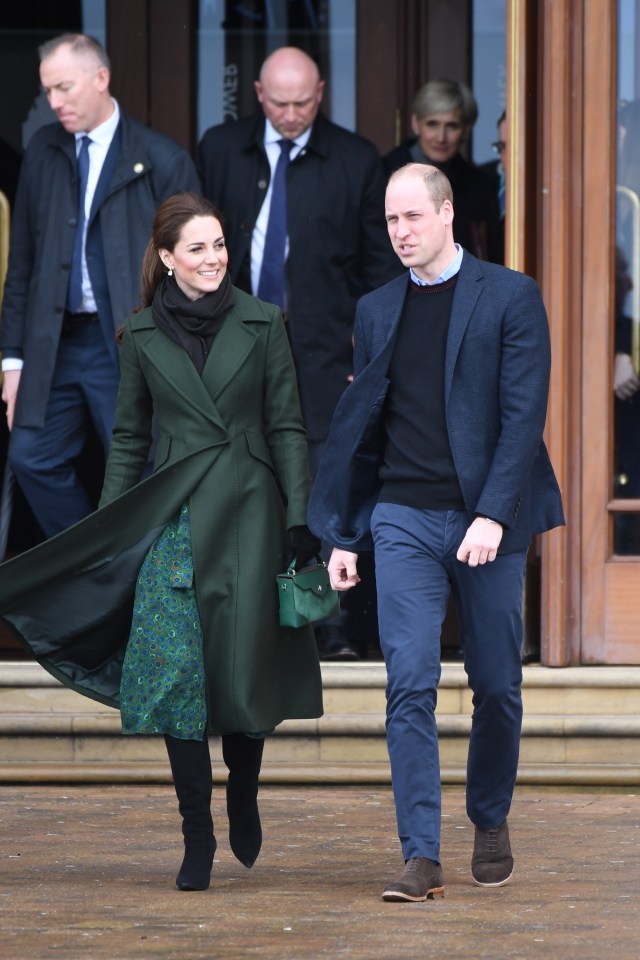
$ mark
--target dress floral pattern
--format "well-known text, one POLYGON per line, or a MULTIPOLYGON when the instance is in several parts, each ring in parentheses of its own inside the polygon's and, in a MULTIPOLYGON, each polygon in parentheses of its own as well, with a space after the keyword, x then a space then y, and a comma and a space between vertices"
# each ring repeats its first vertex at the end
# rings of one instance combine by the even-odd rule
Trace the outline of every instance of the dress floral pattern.
POLYGON ((201 626, 194 587, 189 514, 189 506, 185 504, 152 545, 139 572, 136 588, 131 630, 123 666, 120 693, 122 729, 124 734, 169 734, 177 738, 202 740, 207 720, 201 626))

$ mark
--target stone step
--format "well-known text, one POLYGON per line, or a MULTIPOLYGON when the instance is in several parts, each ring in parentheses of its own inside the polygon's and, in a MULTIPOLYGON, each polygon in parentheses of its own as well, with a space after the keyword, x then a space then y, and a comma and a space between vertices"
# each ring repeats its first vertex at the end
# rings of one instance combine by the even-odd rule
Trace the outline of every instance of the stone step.
MULTIPOLYGON (((0 780, 5 782, 168 781, 169 773, 161 737, 122 737, 118 712, 67 690, 35 664, 14 664, 0 667, 0 780)), ((640 785, 640 669, 587 667, 558 670, 527 666, 523 686, 525 706, 519 776, 522 783, 640 785)), ((384 666, 380 664, 324 664, 325 715, 317 720, 293 720, 283 723, 269 741, 263 772, 264 782, 389 782, 390 775, 385 742, 384 715, 384 666)), ((464 783, 470 723, 471 703, 462 666, 444 665, 437 714, 443 783, 464 783)), ((223 775, 218 742, 213 737, 214 767, 218 779, 223 775)))
MULTIPOLYGON (((640 715, 640 667, 573 667, 558 669, 529 665, 523 669, 523 695, 525 715, 640 715)), ((43 712, 94 713, 98 704, 65 688, 35 663, 9 662, 0 664, 0 712, 43 712)), ((325 715, 354 713, 384 715, 386 674, 383 663, 357 663, 341 664, 326 663, 322 665, 325 715)), ((463 667, 458 664, 443 664, 438 699, 438 714, 472 714, 471 697, 463 667)), ((114 711, 100 707, 108 714, 114 711)))

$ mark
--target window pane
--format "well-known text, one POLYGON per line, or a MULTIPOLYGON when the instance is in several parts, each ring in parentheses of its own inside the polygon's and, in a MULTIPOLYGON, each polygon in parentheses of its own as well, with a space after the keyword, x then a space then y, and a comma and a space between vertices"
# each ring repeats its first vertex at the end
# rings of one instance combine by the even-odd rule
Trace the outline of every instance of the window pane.
POLYGON ((492 145, 497 139, 497 122, 506 105, 506 0, 476 0, 473 4, 473 77, 472 88, 479 106, 479 115, 473 131, 473 161, 480 164, 497 159, 492 145))
MULTIPOLYGON (((619 61, 617 123, 617 175, 616 179, 614 360, 613 381, 614 405, 614 455, 612 493, 616 498, 640 498, 640 73, 640 0, 620 0, 618 8, 618 41, 619 61)), ((634 514, 619 514, 614 521, 614 552, 624 554, 640 554, 640 517, 634 514)))
POLYGON ((229 0, 200 0, 198 103, 198 138, 212 125, 251 114, 257 106, 253 86, 263 61, 276 48, 287 45, 300 47, 315 59, 327 84, 323 110, 333 121, 355 131, 355 0, 229 0))

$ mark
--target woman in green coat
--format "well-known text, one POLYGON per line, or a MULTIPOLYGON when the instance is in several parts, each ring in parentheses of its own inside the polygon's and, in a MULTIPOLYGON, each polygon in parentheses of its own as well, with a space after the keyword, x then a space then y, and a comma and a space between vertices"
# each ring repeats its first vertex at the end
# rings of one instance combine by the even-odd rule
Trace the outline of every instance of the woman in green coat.
POLYGON ((301 565, 320 548, 306 526, 309 474, 293 364, 280 310, 231 287, 220 215, 210 202, 194 194, 179 194, 159 207, 143 267, 142 290, 144 309, 127 318, 121 342, 121 379, 114 432, 99 510, 81 523, 2 567, 0 614, 31 648, 44 667, 79 692, 120 707, 124 734, 164 734, 183 821, 185 856, 176 882, 179 889, 206 889, 216 847, 210 810, 212 782, 207 734, 220 734, 229 777, 226 789, 230 844, 237 858, 250 868, 258 855, 262 837, 257 803, 258 781, 265 735, 287 717, 318 717, 322 712, 319 664, 311 628, 288 630, 279 627, 276 576, 294 553, 301 565), (152 419, 157 437, 153 475, 141 482, 152 440, 152 419))

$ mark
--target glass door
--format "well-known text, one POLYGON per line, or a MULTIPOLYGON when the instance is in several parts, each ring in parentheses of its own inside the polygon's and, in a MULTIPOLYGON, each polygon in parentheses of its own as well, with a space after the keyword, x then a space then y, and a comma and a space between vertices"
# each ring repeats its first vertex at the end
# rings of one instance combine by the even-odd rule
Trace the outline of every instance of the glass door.
POLYGON ((583 109, 585 135, 583 195, 584 220, 580 258, 582 274, 582 319, 581 382, 582 386, 581 529, 570 535, 580 538, 581 572, 581 633, 580 654, 582 663, 640 664, 640 170, 640 0, 605 0, 606 11, 597 12, 587 4, 583 109), (614 29, 609 33, 597 30, 596 20, 607 16, 614 29))
POLYGON ((199 12, 197 110, 199 139, 209 126, 249 115, 257 108, 253 83, 257 80, 262 62, 276 48, 287 45, 300 47, 315 59, 328 86, 322 109, 334 122, 355 131, 356 117, 356 0, 242 0, 200 0, 199 12))
POLYGON ((613 538, 612 551, 615 556, 640 558, 640 48, 640 0, 620 0, 618 14, 618 75, 616 105, 616 156, 615 215, 613 401, 614 441, 612 486, 610 510, 613 515, 613 538))

